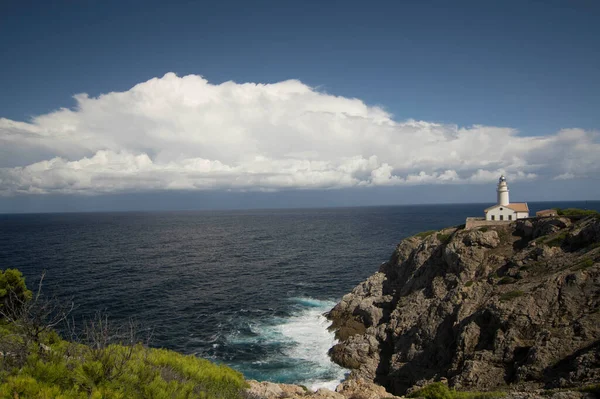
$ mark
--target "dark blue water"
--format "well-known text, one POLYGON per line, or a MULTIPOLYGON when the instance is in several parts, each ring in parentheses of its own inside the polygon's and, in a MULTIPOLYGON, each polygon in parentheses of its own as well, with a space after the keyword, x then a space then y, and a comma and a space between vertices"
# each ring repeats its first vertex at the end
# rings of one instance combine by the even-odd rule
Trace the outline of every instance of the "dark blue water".
MULTIPOLYGON (((75 316, 92 315, 99 310, 105 311, 116 321, 134 317, 146 327, 154 330, 152 344, 221 361, 242 371, 247 377, 319 386, 342 377, 345 371, 329 362, 326 353, 333 339, 321 314, 358 283, 376 271, 381 262, 386 261, 399 241, 420 231, 462 224, 467 216, 481 215, 486 204, 448 205, 282 210, 149 213, 107 213, 0 215, 0 267, 22 269, 31 287, 45 269, 45 293, 65 299, 72 298, 76 305, 75 316)), ((600 209, 600 201, 583 203, 529 203, 532 212, 553 206, 600 209)))

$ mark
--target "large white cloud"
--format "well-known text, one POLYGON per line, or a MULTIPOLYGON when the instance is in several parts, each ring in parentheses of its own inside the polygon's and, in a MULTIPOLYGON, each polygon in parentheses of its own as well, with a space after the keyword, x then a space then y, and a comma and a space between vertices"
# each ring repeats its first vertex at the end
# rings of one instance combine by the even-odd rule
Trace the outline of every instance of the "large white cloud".
POLYGON ((598 132, 569 128, 546 136, 526 137, 514 129, 476 125, 468 128, 422 121, 396 121, 384 109, 367 105, 360 100, 328 95, 295 80, 266 84, 227 82, 216 86, 195 75, 180 77, 170 73, 140 84, 125 92, 115 92, 92 98, 84 94, 77 95, 75 109, 63 109, 22 122, 0 118, 0 194, 33 193, 92 193, 180 189, 276 190, 286 188, 334 188, 360 186, 462 182, 489 182, 504 172, 511 179, 555 179, 584 178, 600 173, 600 142, 598 132))

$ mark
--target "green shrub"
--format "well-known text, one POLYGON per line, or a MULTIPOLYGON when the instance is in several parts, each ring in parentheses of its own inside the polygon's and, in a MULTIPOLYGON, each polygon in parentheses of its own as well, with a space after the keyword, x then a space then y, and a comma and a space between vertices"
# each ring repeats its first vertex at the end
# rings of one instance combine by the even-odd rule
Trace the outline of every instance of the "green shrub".
POLYGON ((444 243, 448 242, 451 236, 451 234, 447 234, 439 233, 437 235, 437 239, 443 243, 444 243))
POLYGON ((24 367, 10 371, 8 376, 0 385, 0 397, 39 398, 45 397, 82 398, 92 397, 111 398, 187 398, 198 397, 232 399, 241 397, 246 384, 241 374, 223 365, 218 365, 191 355, 187 356, 164 349, 150 349, 140 345, 132 346, 113 345, 100 349, 93 349, 84 345, 68 343, 64 345, 53 345, 50 351, 39 353, 31 352, 24 367))
POLYGON ((500 300, 501 301, 509 301, 516 298, 524 295, 525 294, 523 291, 517 290, 513 290, 515 291, 511 291, 501 294, 499 298, 500 300))
POLYGON ((406 397, 413 398, 438 399, 487 399, 500 398, 506 395, 504 392, 498 392, 458 391, 449 388, 442 383, 437 382, 429 385, 411 393, 406 397))
POLYGON ((593 266, 594 262, 593 260, 589 258, 585 258, 585 259, 581 261, 574 266, 573 265, 573 270, 579 270, 586 269, 592 266, 593 266))
POLYGON ((434 230, 430 230, 428 231, 421 232, 416 234, 415 237, 421 238, 423 239, 437 232, 434 230))
POLYGON ((504 277, 498 281, 499 286, 500 285, 511 284, 515 282, 516 280, 515 278, 508 276, 506 276, 504 277))
POLYGON ((564 209, 558 208, 554 208, 559 216, 600 216, 600 212, 593 210, 582 209, 576 208, 570 208, 564 209))
POLYGON ((465 287, 470 287, 474 284, 473 280, 470 280, 465 283, 465 287))
POLYGON ((25 279, 20 271, 16 269, 7 269, 3 271, 0 269, 0 312, 10 317, 14 316, 23 305, 32 298, 32 292, 28 290, 25 283, 25 279))
POLYGON ((544 243, 550 247, 561 247, 564 242, 566 238, 567 232, 563 232, 552 238, 544 243))
POLYGON ((479 231, 484 232, 484 233, 488 231, 490 229, 487 227, 481 227, 479 230, 479 231))
MULTIPOLYGON (((43 328, 36 327, 36 334, 30 334, 24 326, 31 322, 25 313, 21 313, 22 319, 0 319, 0 351, 12 353, 0 363, 0 398, 60 398, 64 399, 111 398, 117 399, 158 398, 180 399, 201 398, 232 399, 242 398, 247 385, 241 373, 223 365, 219 365, 190 355, 186 356, 169 350, 148 348, 138 344, 132 345, 110 344, 106 341, 95 341, 91 346, 62 340, 55 331, 51 330, 47 325, 43 328)), ((10 269, 0 275, 2 299, 19 297, 26 301, 31 298, 20 272, 10 269)), ((27 302, 27 306, 37 303, 37 299, 27 302)))
POLYGON ((590 385, 578 388, 576 390, 580 392, 584 392, 593 394, 596 398, 600 397, 600 384, 592 384, 594 385, 590 385))

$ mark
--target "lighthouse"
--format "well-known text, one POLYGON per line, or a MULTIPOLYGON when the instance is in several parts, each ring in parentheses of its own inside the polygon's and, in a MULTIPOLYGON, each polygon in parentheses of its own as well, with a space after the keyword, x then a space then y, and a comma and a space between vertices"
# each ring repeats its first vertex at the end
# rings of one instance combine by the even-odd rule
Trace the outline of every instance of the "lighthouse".
POLYGON ((529 217, 529 211, 527 203, 510 203, 509 198, 509 191, 507 182, 505 176, 501 175, 498 182, 497 189, 497 204, 484 210, 485 220, 490 221, 497 221, 508 222, 529 217))
POLYGON ((505 176, 501 174, 501 176, 498 183, 497 190, 497 204, 500 205, 505 205, 503 206, 509 205, 509 192, 508 187, 505 176))

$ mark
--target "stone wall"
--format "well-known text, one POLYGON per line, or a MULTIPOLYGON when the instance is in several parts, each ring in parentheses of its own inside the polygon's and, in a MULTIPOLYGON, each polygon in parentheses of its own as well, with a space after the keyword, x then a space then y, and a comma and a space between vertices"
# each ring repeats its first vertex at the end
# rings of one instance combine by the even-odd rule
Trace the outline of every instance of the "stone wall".
POLYGON ((481 217, 467 217, 465 225, 465 229, 470 229, 483 226, 499 225, 512 223, 512 221, 507 220, 503 221, 497 220, 485 220, 485 218, 481 217))

